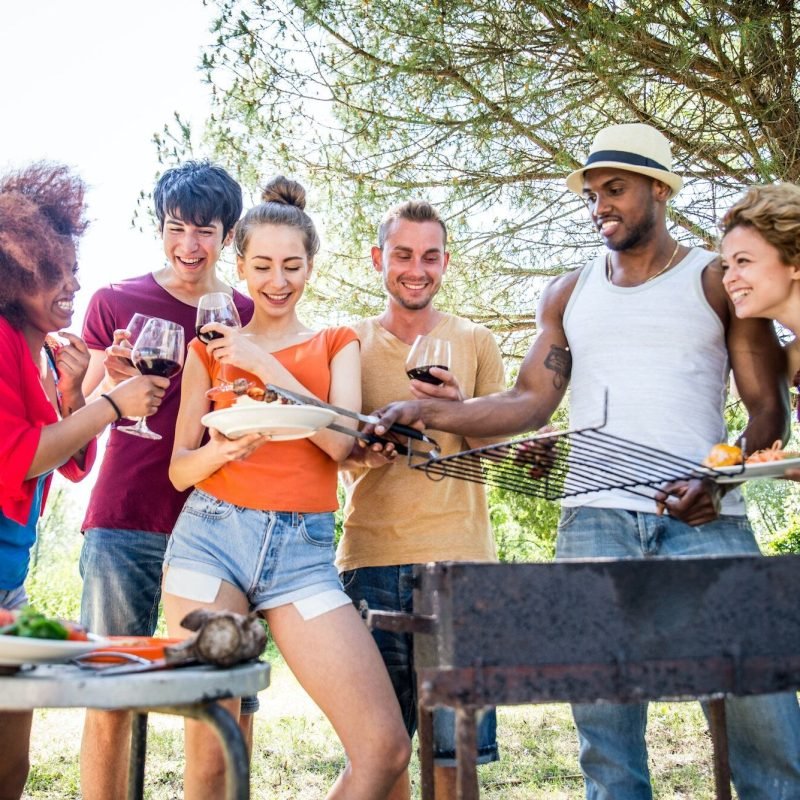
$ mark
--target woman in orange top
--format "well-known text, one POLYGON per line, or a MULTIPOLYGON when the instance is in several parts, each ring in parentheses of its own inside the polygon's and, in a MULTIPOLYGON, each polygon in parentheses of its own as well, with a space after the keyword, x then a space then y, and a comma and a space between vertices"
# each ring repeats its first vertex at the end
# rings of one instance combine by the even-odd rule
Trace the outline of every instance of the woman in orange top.
MULTIPOLYGON (((170 477, 177 490, 195 486, 174 529, 165 557, 164 606, 170 635, 189 635, 179 622, 194 607, 260 613, 268 622, 271 634, 290 668, 330 721, 343 743, 349 761, 327 797, 376 800, 386 797, 410 760, 410 745, 386 670, 372 639, 339 583, 333 560, 337 465, 350 453, 352 437, 323 428, 309 438, 274 442, 255 432, 231 440, 212 428, 206 442, 201 418, 210 408, 205 392, 224 381, 243 376, 260 386, 270 383, 352 409, 360 409, 359 349, 355 334, 350 328, 309 329, 297 316, 296 309, 320 244, 313 224, 304 211, 304 191, 300 185, 279 176, 265 188, 263 202, 244 215, 236 230, 237 268, 256 306, 252 321, 240 331, 212 322, 201 330, 220 334, 205 346, 198 338, 191 343, 185 367, 170 477)), ((200 722, 186 721, 186 800, 221 797, 224 792, 224 762, 214 733, 200 722)), ((233 397, 219 394, 218 409, 231 404, 233 397)), ((239 700, 227 701, 229 710, 238 714, 239 700)))

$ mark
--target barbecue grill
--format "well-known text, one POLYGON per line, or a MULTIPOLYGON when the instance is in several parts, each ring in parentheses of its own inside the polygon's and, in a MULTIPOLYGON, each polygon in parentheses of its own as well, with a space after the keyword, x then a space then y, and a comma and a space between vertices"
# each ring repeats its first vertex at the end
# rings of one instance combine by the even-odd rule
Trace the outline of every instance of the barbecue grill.
POLYGON ((442 457, 428 457, 410 462, 411 468, 423 471, 434 481, 448 477, 493 485, 520 493, 552 500, 608 489, 620 489, 652 498, 659 486, 671 481, 691 478, 731 476, 730 470, 724 473, 650 446, 628 440, 603 431, 604 421, 599 426, 573 430, 545 432, 528 437, 473 449, 442 457))
POLYGON ((628 702, 662 699, 708 699, 717 799, 731 798, 723 695, 741 696, 795 690, 800 686, 800 607, 795 596, 800 577, 800 556, 576 561, 542 564, 438 563, 415 567, 414 613, 368 612, 369 625, 413 633, 419 692, 419 728, 423 800, 433 799, 432 710, 437 704, 456 708, 457 722, 458 797, 462 800, 475 800, 479 795, 475 757, 476 713, 482 706, 554 702, 628 702))

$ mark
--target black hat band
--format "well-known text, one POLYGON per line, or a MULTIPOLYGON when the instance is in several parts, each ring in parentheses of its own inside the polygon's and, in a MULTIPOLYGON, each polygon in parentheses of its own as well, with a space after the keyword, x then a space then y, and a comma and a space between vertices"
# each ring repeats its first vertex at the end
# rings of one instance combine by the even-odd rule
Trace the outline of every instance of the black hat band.
POLYGON ((592 163, 600 161, 610 161, 628 164, 632 166, 651 168, 667 172, 671 172, 671 170, 654 160, 647 157, 625 151, 609 150, 595 151, 588 157, 584 168, 588 168, 592 163))

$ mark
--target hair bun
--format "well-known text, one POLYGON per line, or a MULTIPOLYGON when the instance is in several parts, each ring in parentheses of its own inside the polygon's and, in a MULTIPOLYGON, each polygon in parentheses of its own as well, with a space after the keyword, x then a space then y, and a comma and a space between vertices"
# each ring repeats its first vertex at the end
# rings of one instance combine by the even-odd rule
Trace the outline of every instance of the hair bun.
POLYGON ((306 199, 306 193, 304 187, 298 182, 288 179, 284 175, 279 175, 270 180, 264 188, 261 197, 263 202, 270 202, 297 207, 301 210, 305 209, 306 199))

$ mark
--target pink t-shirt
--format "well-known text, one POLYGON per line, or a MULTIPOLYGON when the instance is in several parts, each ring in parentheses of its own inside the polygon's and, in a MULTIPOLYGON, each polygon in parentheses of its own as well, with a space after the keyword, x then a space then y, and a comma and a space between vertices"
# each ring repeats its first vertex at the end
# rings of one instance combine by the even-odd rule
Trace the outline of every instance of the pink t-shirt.
MULTIPOLYGON (((189 493, 176 491, 167 476, 173 446, 175 425, 179 408, 181 379, 179 374, 173 378, 157 413, 148 418, 148 427, 163 436, 161 440, 148 440, 111 431, 96 483, 92 492, 82 530, 93 528, 111 528, 169 534, 189 493)), ((91 299, 84 322, 83 337, 90 350, 103 350, 113 342, 113 330, 126 326, 135 312, 174 321, 184 327, 186 345, 195 337, 196 308, 175 298, 156 282, 152 274, 148 273, 98 290, 91 299)), ((240 292, 234 292, 234 299, 243 324, 249 321, 253 313, 253 302, 240 292)))

